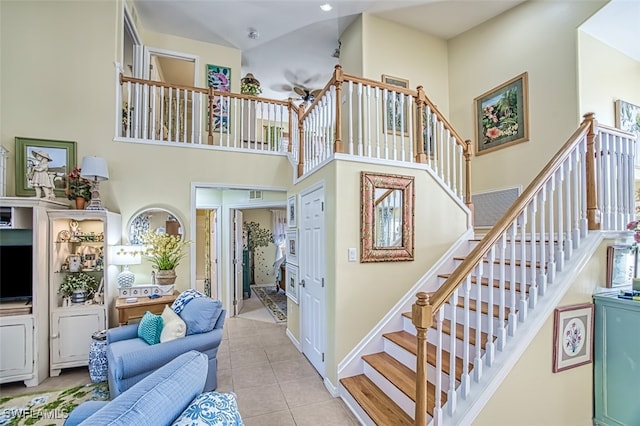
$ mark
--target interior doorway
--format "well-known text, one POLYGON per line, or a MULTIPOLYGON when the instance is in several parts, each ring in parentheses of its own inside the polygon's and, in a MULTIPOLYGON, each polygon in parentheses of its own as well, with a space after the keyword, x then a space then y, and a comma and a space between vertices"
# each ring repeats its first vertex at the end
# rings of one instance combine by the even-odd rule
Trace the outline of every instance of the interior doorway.
POLYGON ((216 299, 220 298, 219 262, 218 219, 218 209, 196 209, 196 234, 198 237, 196 243, 196 272, 195 277, 196 290, 200 291, 216 299))

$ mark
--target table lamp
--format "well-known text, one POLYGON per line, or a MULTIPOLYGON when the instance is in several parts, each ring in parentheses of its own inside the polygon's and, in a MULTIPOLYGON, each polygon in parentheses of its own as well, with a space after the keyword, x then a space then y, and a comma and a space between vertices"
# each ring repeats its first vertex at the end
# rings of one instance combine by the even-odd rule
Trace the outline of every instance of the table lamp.
POLYGON ((109 177, 106 160, 100 157, 90 156, 85 156, 82 161, 81 170, 81 177, 91 180, 92 185, 91 192, 91 200, 89 204, 86 208, 86 210, 105 210, 101 205, 101 203, 99 192, 99 181, 108 180, 109 177))
POLYGON ((128 265, 134 265, 141 264, 141 251, 139 247, 131 246, 118 245, 116 246, 111 246, 110 260, 111 264, 124 267, 122 271, 117 276, 117 282, 119 287, 132 287, 135 281, 135 274, 128 269, 128 265))

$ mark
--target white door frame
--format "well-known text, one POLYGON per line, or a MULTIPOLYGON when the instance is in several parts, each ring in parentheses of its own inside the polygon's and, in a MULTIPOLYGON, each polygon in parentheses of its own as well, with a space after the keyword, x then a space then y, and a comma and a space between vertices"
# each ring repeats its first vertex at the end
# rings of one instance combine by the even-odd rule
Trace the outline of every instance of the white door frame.
MULTIPOLYGON (((299 230, 299 242, 300 252, 298 253, 299 259, 299 278, 306 276, 304 268, 305 264, 304 259, 317 258, 317 256, 324 256, 323 269, 320 273, 323 277, 324 282, 326 282, 326 208, 323 208, 322 225, 322 233, 323 237, 322 246, 323 253, 306 253, 307 246, 304 242, 304 232, 299 230)), ((323 191, 323 206, 326 201, 326 188, 324 180, 323 180, 303 190, 299 193, 298 200, 299 205, 297 222, 298 228, 302 227, 305 214, 303 210, 304 205, 302 201, 304 197, 320 189, 323 191)), ((325 355, 327 347, 327 339, 326 296, 327 288, 326 284, 322 288, 322 295, 319 309, 321 316, 318 322, 321 328, 322 334, 321 350, 325 355)), ((299 289, 300 310, 299 315, 300 345, 303 352, 306 356, 305 350, 304 319, 305 315, 304 311, 305 307, 303 301, 305 296, 306 288, 299 285, 299 289)), ((326 377, 326 362, 323 358, 321 368, 314 366, 323 379, 326 377)))
MULTIPOLYGON (((232 255, 227 244, 227 250, 222 250, 222 238, 229 238, 227 231, 223 231, 223 226, 226 230, 230 215, 230 209, 275 208, 286 208, 286 187, 253 186, 200 182, 191 182, 190 221, 190 241, 196 241, 196 209, 218 209, 218 218, 216 230, 217 235, 218 271, 216 285, 220 299, 229 316, 233 311, 232 274, 232 255), (273 192, 281 192, 285 195, 283 201, 256 202, 237 204, 213 204, 199 203, 196 196, 196 191, 200 188, 224 191, 225 190, 259 190, 273 192), (225 266, 224 277, 220 269, 223 262, 225 266)), ((190 273, 192 278, 190 287, 195 289, 196 263, 196 246, 192 243, 190 255, 190 273)))

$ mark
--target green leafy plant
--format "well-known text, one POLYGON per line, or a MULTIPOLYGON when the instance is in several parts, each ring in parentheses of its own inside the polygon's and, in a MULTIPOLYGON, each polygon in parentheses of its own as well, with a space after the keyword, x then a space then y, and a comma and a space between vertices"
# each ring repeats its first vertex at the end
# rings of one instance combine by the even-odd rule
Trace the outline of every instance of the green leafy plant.
POLYGON ((81 168, 75 167, 67 176, 67 187, 64 192, 69 200, 73 200, 77 198, 77 197, 81 197, 88 201, 90 200, 91 196, 91 181, 85 178, 81 177, 81 168))
POLYGON ((58 293, 66 297, 70 297, 75 290, 85 290, 89 299, 93 297, 98 288, 99 283, 97 278, 86 273, 80 272, 82 273, 69 273, 59 287, 58 293))
POLYGON ((177 235, 172 235, 164 233, 157 233, 149 231, 142 236, 143 243, 148 248, 141 254, 150 261, 157 270, 168 270, 175 269, 186 255, 184 248, 190 244, 190 241, 183 241, 181 236, 177 235))
POLYGON ((256 84, 251 82, 243 83, 245 82, 241 83, 241 92, 242 94, 246 94, 254 96, 258 95, 262 93, 262 90, 259 84, 256 84))

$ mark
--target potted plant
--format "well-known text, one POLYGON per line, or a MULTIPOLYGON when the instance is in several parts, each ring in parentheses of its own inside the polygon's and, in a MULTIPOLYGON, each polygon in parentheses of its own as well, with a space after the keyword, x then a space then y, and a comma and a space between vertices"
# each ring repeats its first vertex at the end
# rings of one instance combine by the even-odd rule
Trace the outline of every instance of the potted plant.
POLYGON ((97 278, 86 273, 81 272, 79 273, 69 273, 61 284, 58 291, 64 298, 70 298, 75 302, 83 302, 88 299, 92 299, 98 288, 99 283, 97 278))
POLYGON ((64 189, 68 199, 76 201, 76 208, 83 209, 85 202, 90 200, 91 196, 91 181, 85 178, 81 177, 81 169, 76 167, 67 175, 67 187, 64 189))
POLYGON ((164 233, 158 233, 149 231, 142 236, 143 244, 147 247, 142 256, 148 259, 156 270, 156 280, 158 284, 174 284, 176 278, 175 269, 186 255, 184 248, 191 242, 182 240, 181 235, 172 235, 164 233))

